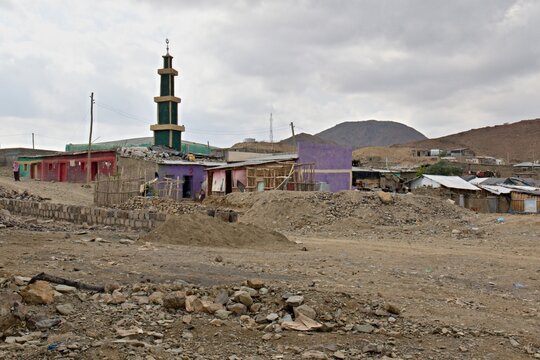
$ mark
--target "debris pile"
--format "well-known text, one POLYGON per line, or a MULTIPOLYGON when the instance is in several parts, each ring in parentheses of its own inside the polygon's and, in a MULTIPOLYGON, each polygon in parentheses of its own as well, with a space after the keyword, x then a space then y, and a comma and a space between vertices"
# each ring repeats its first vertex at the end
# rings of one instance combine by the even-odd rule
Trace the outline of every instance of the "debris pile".
MULTIPOLYGON (((311 290, 295 291, 285 287, 271 285, 260 279, 251 279, 238 286, 201 287, 180 281, 166 284, 139 283, 126 286, 111 284, 104 287, 106 292, 94 293, 63 285, 56 285, 40 281, 28 285, 29 277, 0 278, 0 348, 1 359, 30 358, 44 358, 46 354, 71 358, 102 357, 113 348, 122 355, 135 351, 142 358, 154 358, 171 359, 179 357, 190 359, 205 358, 235 359, 272 353, 280 358, 336 359, 375 356, 401 357, 411 350, 397 345, 397 338, 436 336, 462 338, 466 336, 477 337, 489 335, 489 331, 452 326, 427 325, 403 315, 404 309, 379 297, 374 299, 353 299, 345 293, 322 293, 311 290), (319 333, 329 333, 359 335, 352 344, 324 345, 323 337, 315 337, 319 333), (306 338, 297 344, 293 341, 299 333, 311 333, 313 340, 306 338), (231 341, 222 341, 224 336, 231 341)), ((497 336, 511 336, 497 331, 497 336)))
POLYGON ((126 203, 114 205, 114 208, 125 210, 137 210, 146 209, 153 211, 175 215, 186 214, 201 214, 206 213, 207 209, 206 206, 190 201, 177 201, 169 198, 145 197, 138 196, 130 198, 126 203))
POLYGON ((39 202, 43 201, 50 200, 49 198, 44 198, 40 196, 31 194, 26 191, 26 190, 22 192, 19 192, 15 190, 9 190, 2 187, 0 187, 0 198, 12 199, 17 200, 32 201, 39 202))
POLYGON ((142 238, 143 241, 151 242, 194 246, 237 247, 249 247, 253 248, 270 247, 286 247, 294 245, 285 236, 274 231, 263 229, 254 225, 239 223, 228 223, 216 218, 198 214, 187 215, 171 216, 165 222, 142 238))
POLYGON ((368 226, 395 226, 428 224, 437 220, 449 220, 459 223, 466 222, 473 212, 464 209, 440 199, 412 194, 386 194, 382 197, 378 193, 351 191, 335 193, 317 192, 298 192, 270 191, 258 193, 233 193, 223 197, 212 197, 204 201, 205 205, 231 208, 239 210, 241 221, 268 228, 285 231, 301 230, 307 232, 326 230, 352 230, 368 226))

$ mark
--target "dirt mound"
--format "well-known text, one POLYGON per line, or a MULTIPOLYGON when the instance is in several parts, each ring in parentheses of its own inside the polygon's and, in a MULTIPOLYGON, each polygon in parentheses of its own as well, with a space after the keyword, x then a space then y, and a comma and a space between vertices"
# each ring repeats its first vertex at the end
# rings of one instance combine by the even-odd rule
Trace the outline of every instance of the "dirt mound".
POLYGON ((365 228, 371 226, 392 226, 434 224, 439 221, 447 221, 459 223, 465 222, 473 213, 450 203, 443 199, 409 194, 393 194, 393 202, 385 205, 376 194, 371 192, 347 191, 338 193, 269 191, 260 193, 236 193, 230 194, 225 197, 208 199, 204 204, 234 208, 240 212, 240 221, 275 230, 288 231, 302 230, 307 232, 312 231, 329 230, 343 232, 353 232, 358 228, 365 228))
POLYGON ((0 198, 13 199, 17 200, 34 201, 39 202, 47 200, 51 200, 48 198, 44 198, 40 196, 31 194, 27 191, 25 190, 21 192, 14 190, 6 189, 0 186, 0 198))
POLYGON ((174 216, 169 219, 163 224, 146 235, 142 240, 151 242, 184 245, 197 246, 230 247, 236 248, 245 247, 253 248, 268 247, 286 247, 294 245, 285 236, 274 231, 269 231, 253 225, 238 223, 226 223, 218 219, 198 214, 174 216))

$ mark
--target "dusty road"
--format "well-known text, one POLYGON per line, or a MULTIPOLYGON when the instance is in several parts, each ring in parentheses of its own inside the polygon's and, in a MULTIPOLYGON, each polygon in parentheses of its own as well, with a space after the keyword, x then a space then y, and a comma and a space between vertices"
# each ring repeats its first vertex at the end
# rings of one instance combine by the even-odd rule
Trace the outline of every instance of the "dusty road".
MULTIPOLYGON (((0 277, 31 276, 42 271, 67 278, 98 284, 117 282, 124 287, 124 293, 141 294, 139 283, 152 287, 181 280, 201 285, 198 291, 209 293, 218 286, 232 288, 253 277, 262 278, 273 295, 258 312, 268 312, 280 303, 281 294, 288 291, 302 293, 308 303, 321 314, 327 309, 337 326, 336 330, 326 333, 285 331, 267 339, 262 329, 247 330, 236 317, 228 319, 222 328, 209 325, 212 315, 193 315, 192 324, 182 322, 183 313, 164 313, 159 306, 139 305, 132 307, 104 304, 89 299, 90 294, 79 296, 65 296, 59 301, 76 304, 77 314, 65 317, 61 326, 49 334, 78 345, 64 353, 77 358, 146 359, 191 358, 210 359, 285 359, 334 357, 351 359, 392 357, 406 359, 528 359, 540 357, 540 218, 536 216, 505 216, 505 224, 495 224, 496 215, 475 217, 478 228, 472 233, 453 229, 431 236, 417 227, 376 227, 358 230, 355 237, 330 237, 323 233, 306 236, 291 232, 288 238, 302 243, 285 250, 240 249, 135 243, 122 245, 119 240, 126 237, 137 238, 135 233, 104 230, 77 235, 72 232, 41 233, 10 229, 0 230, 0 277), (116 337, 114 326, 134 323, 138 326, 147 330, 159 331, 163 336, 149 346, 139 347, 111 343, 116 337), (379 314, 375 311, 381 303, 393 303, 400 309, 399 315, 379 314), (353 324, 372 324, 376 330, 366 333, 354 330, 353 324), (171 327, 156 323, 157 319, 171 320, 171 327), (382 346, 370 352, 369 344, 382 346), (310 350, 318 353, 309 357, 310 350), (89 241, 97 237, 105 240, 89 241)), ((59 354, 45 350, 50 338, 30 346, 0 347, 2 358, 55 358, 59 354)), ((54 314, 54 305, 47 305, 49 314, 54 314)), ((32 311, 43 311, 44 306, 39 306, 32 311)))

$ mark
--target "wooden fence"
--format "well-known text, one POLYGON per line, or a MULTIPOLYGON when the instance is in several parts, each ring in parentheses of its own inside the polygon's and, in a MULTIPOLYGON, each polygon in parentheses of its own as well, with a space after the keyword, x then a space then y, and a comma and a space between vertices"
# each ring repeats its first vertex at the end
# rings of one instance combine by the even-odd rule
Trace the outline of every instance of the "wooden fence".
POLYGON ((123 203, 132 197, 139 195, 141 190, 145 183, 144 179, 126 179, 121 177, 113 176, 109 177, 101 176, 95 181, 94 196, 94 204, 98 206, 109 206, 123 203))

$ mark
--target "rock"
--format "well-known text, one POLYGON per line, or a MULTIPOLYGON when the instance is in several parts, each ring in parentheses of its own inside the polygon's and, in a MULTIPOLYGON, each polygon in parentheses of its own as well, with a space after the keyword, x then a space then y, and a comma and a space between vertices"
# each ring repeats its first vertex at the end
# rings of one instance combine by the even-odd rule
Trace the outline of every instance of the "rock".
POLYGON ((295 320, 296 321, 282 321, 281 325, 283 329, 301 331, 307 331, 316 330, 322 328, 322 324, 321 324, 314 320, 307 317, 303 314, 299 313, 295 320))
POLYGON ((191 324, 192 320, 192 316, 190 315, 185 315, 183 316, 182 317, 182 321, 183 323, 188 325, 191 324))
POLYGON ((315 350, 308 350, 310 351, 303 352, 301 356, 303 358, 301 359, 305 359, 322 360, 329 359, 329 357, 323 352, 315 350))
POLYGON ((222 320, 226 320, 228 318, 231 313, 232 312, 224 309, 220 309, 214 313, 215 314, 213 315, 222 320))
POLYGON ((133 296, 132 299, 133 302, 139 305, 144 305, 149 304, 149 297, 147 296, 133 296))
POLYGON ((228 302, 229 298, 228 293, 225 289, 221 289, 217 296, 216 295, 215 303, 221 304, 224 305, 228 302))
POLYGON ((128 239, 120 239, 119 242, 120 244, 131 245, 135 243, 135 241, 128 239))
POLYGON ((25 303, 34 305, 51 304, 54 300, 54 291, 48 282, 38 280, 22 289, 19 293, 25 303))
POLYGON ((269 290, 268 289, 263 287, 264 288, 259 289, 259 293, 260 295, 264 295, 268 294, 269 290))
POLYGON ((254 303, 249 307, 250 311, 254 313, 258 313, 261 309, 262 308, 262 304, 260 303, 254 303))
POLYGON ((3 333, 13 327, 17 325, 23 319, 26 314, 25 310, 21 315, 21 318, 14 313, 13 309, 16 307, 21 306, 22 297, 15 293, 4 293, 0 295, 0 333, 3 333))
POLYGON ((72 304, 68 303, 64 304, 60 304, 56 306, 56 311, 62 315, 69 315, 74 313, 75 311, 75 310, 72 304))
POLYGON ((179 291, 175 291, 173 292, 168 294, 164 296, 162 296, 163 307, 167 309, 181 309, 185 308, 186 304, 186 297, 184 292, 179 291))
POLYGON ((117 289, 112 292, 112 297, 110 301, 111 304, 119 304, 124 303, 127 299, 127 297, 117 289))
POLYGON ((381 345, 373 344, 367 344, 362 348, 363 353, 382 353, 384 349, 385 348, 381 345))
POLYGON ((73 293, 77 292, 77 288, 71 286, 63 285, 59 284, 61 285, 57 285, 53 288, 57 291, 61 293, 73 293))
POLYGON ((205 312, 209 314, 213 314, 217 312, 219 310, 223 310, 224 308, 225 307, 221 304, 216 303, 208 301, 202 301, 204 313, 205 312))
POLYGON ((263 340, 267 341, 272 339, 273 337, 274 336, 270 333, 268 333, 262 336, 262 340, 263 340))
POLYGON ((154 292, 148 297, 148 299, 151 304, 162 305, 163 305, 163 299, 164 295, 162 292, 158 291, 154 292))
POLYGON ((312 308, 309 306, 304 304, 304 305, 299 306, 294 308, 294 311, 295 317, 298 317, 298 314, 302 314, 306 316, 311 319, 315 319, 317 315, 316 311, 312 308))
POLYGON ((16 276, 15 277, 14 275, 13 280, 15 284, 15 285, 19 286, 23 286, 28 284, 28 283, 31 279, 30 277, 16 276))
POLYGON ((378 191, 377 194, 378 197, 383 204, 392 204, 394 201, 392 194, 392 193, 380 191, 378 191))
POLYGON ((202 300, 196 295, 190 295, 185 298, 185 308, 187 312, 193 312, 197 313, 205 311, 204 310, 204 306, 202 300))
POLYGON ((341 351, 337 351, 333 353, 333 357, 337 359, 340 359, 341 360, 346 358, 345 354, 341 351))
POLYGON ((264 281, 261 279, 248 279, 247 281, 247 285, 252 288, 258 290, 264 287, 264 281))
POLYGON ((232 296, 234 300, 243 304, 246 306, 250 306, 253 304, 253 300, 248 292, 244 291, 236 291, 232 296))
POLYGON ((286 304, 287 304, 294 307, 299 306, 303 303, 304 299, 304 297, 300 295, 295 295, 288 297, 286 300, 286 304))
POLYGON ((252 297, 257 297, 259 294, 260 293, 256 290, 250 287, 244 286, 243 285, 240 289, 240 291, 244 291, 248 293, 252 297))
POLYGON ((247 308, 244 304, 240 303, 235 303, 227 306, 227 309, 236 315, 240 315, 248 313, 247 312, 247 308))
POLYGON ((219 263, 223 262, 223 257, 221 255, 217 255, 219 256, 216 256, 214 260, 219 263))
POLYGON ((510 345, 511 343, 512 347, 518 347, 520 346, 519 342, 518 342, 514 339, 511 338, 510 341, 510 345))
POLYGON ((144 332, 142 329, 135 326, 132 327, 128 329, 115 328, 117 334, 121 337, 133 337, 135 336, 144 334, 144 332))
POLYGON ((267 323, 267 320, 265 315, 263 314, 257 314, 259 315, 255 316, 255 322, 259 324, 262 324, 267 323))
POLYGON ((217 327, 221 327, 221 326, 225 325, 224 321, 220 319, 214 319, 210 321, 210 324, 217 327))
POLYGON ((361 325, 355 325, 353 328, 355 331, 363 333, 372 333, 375 329, 376 328, 369 324, 363 324, 361 325))
POLYGON ((387 312, 392 314, 399 315, 401 311, 396 305, 390 303, 386 303, 384 306, 384 308, 387 312))
POLYGON ((48 329, 57 325, 61 323, 62 321, 61 319, 57 317, 51 318, 46 318, 45 316, 41 315, 37 315, 27 320, 27 326, 29 326, 29 328, 35 328, 45 330, 43 329, 48 329))
POLYGON ((117 290, 121 288, 120 284, 113 282, 114 283, 110 283, 106 284, 104 288, 106 293, 111 293, 115 290, 117 290))
POLYGON ((255 329, 257 325, 257 324, 254 319, 247 315, 241 315, 240 318, 240 322, 241 326, 247 329, 255 329))
POLYGON ((267 315, 266 320, 270 322, 273 322, 279 319, 279 315, 276 313, 269 313, 271 314, 267 315))

